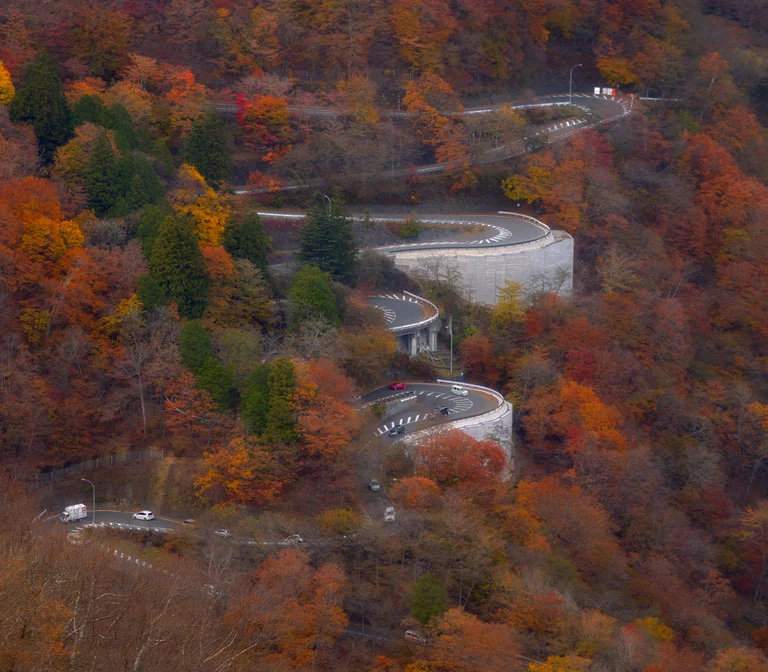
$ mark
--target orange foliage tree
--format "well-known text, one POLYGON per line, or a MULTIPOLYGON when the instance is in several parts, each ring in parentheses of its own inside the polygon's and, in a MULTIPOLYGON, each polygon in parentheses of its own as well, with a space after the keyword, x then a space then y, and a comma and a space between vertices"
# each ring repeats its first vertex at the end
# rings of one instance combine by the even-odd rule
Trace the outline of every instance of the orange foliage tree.
POLYGON ((297 367, 297 385, 293 405, 297 420, 301 442, 308 455, 330 457, 336 455, 347 445, 359 430, 359 419, 353 404, 353 389, 351 380, 331 360, 322 359, 299 363, 297 367))
POLYGON ((519 657, 520 645, 515 631, 506 624, 486 623, 458 607, 447 611, 436 626, 429 656, 430 662, 438 669, 447 672, 509 672, 526 669, 523 659, 519 657))
POLYGON ((406 477, 399 481, 392 489, 391 495, 393 500, 402 504, 405 508, 426 509, 433 508, 439 504, 440 498, 440 488, 433 480, 424 477, 414 476, 412 477, 406 477))
POLYGON ((578 451, 586 445, 593 445, 603 449, 626 450, 626 440, 620 430, 621 416, 617 409, 603 402, 591 388, 573 381, 562 380, 553 388, 544 388, 536 391, 527 403, 527 412, 523 419, 523 425, 531 441, 536 443, 541 451, 578 451))
POLYGON ((211 450, 205 453, 206 472, 196 480, 195 487, 198 493, 207 499, 228 501, 235 503, 262 506, 274 500, 282 491, 286 484, 295 478, 292 456, 285 450, 281 450, 279 446, 264 445, 256 437, 238 437, 231 440, 224 448, 211 450))
POLYGON ((427 71, 440 70, 444 56, 443 50, 448 40, 457 29, 459 25, 452 12, 450 4, 443 0, 397 0, 393 3, 390 13, 393 34, 398 44, 401 54, 405 61, 418 70, 427 71))
POLYGON ((289 113, 287 101, 284 97, 278 97, 271 95, 255 95, 250 99, 240 94, 237 99, 237 120, 243 131, 243 141, 246 146, 260 152, 262 160, 270 164, 289 150, 292 133, 289 122, 289 113))
POLYGON ((529 513, 542 525, 541 529, 551 545, 567 556, 579 570, 588 575, 595 575, 604 571, 622 572, 622 561, 618 546, 613 535, 613 524, 604 508, 577 485, 565 485, 556 477, 549 477, 534 483, 523 481, 517 487, 517 505, 529 513))
POLYGON ((495 441, 479 441, 459 430, 450 430, 432 434, 420 442, 418 448, 418 472, 431 479, 442 487, 462 486, 469 487, 492 482, 498 478, 502 471, 506 462, 504 452, 495 441))
POLYGON ((341 606, 345 581, 343 572, 336 564, 325 564, 313 570, 306 554, 294 549, 284 549, 264 562, 255 574, 250 589, 244 591, 241 599, 223 616, 228 623, 242 625, 246 639, 251 640, 255 658, 275 669, 308 669, 323 663, 348 623, 348 619, 341 606))

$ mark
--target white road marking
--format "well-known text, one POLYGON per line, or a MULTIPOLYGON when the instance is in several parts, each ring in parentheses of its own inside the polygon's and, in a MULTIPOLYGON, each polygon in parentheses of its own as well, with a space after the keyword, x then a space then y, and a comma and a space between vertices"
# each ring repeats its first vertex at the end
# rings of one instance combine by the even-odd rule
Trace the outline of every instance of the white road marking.
POLYGON ((406 422, 404 423, 406 424, 410 424, 411 422, 411 418, 412 420, 411 416, 409 416, 406 422))

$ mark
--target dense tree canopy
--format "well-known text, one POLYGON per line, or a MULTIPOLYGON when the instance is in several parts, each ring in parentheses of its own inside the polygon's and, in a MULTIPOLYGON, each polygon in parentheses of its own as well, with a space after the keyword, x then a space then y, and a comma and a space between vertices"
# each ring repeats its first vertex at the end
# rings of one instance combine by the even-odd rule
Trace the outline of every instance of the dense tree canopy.
POLYGON ((0 668, 12 670, 159 670, 455 672, 513 671, 758 672, 766 669, 768 582, 768 247, 766 6, 758 0, 708 0, 698 3, 573 0, 344 0, 189 0, 106 2, 16 0, 0 4, 0 468, 0 668), (500 284, 495 306, 476 305, 447 259, 432 260, 408 277, 371 249, 407 237, 420 244, 477 232, 449 224, 412 225, 420 213, 504 210, 503 201, 552 225, 554 241, 574 240, 573 292, 547 273, 524 285, 500 284), (441 330, 438 351, 409 359, 369 300, 371 292, 407 290, 430 297, 451 320, 454 352, 441 330), (49 470, 103 456, 93 474, 98 505, 195 520, 173 536, 61 525, 41 519, 94 494, 78 473, 49 470), (471 398, 445 401, 411 384, 460 371, 469 382, 492 386, 513 404, 514 442, 499 433, 480 441, 450 427, 471 398), (599 124, 584 110, 609 103, 582 97, 596 86, 616 86, 629 114, 599 124), (352 224, 343 203, 357 210, 413 212, 408 227, 374 218, 352 224), (502 100, 536 102, 537 94, 568 91, 572 74, 574 104, 509 108, 502 100), (410 393, 367 406, 363 393, 402 380, 410 393), (327 190, 312 201, 304 226, 296 226, 309 189, 327 190), (395 412, 403 415, 406 435, 387 436, 395 412), (127 452, 164 457, 134 465, 127 452))
POLYGON ((190 318, 197 318, 202 316, 208 301, 209 278, 205 266, 203 255, 195 240, 190 221, 186 219, 168 216, 160 225, 152 250, 150 261, 152 275, 171 300, 175 301, 182 316, 190 318))
POLYGON ((40 52, 26 70, 23 86, 17 91, 11 102, 10 111, 12 120, 31 124, 37 136, 40 154, 43 161, 48 164, 52 161, 56 148, 64 144, 72 135, 72 125, 69 105, 66 99, 56 65, 47 53, 40 52))
POLYGON ((333 199, 326 197, 327 201, 318 198, 301 233, 301 244, 299 259, 326 272, 334 279, 348 283, 352 278, 357 253, 350 223, 343 206, 336 194, 333 199))

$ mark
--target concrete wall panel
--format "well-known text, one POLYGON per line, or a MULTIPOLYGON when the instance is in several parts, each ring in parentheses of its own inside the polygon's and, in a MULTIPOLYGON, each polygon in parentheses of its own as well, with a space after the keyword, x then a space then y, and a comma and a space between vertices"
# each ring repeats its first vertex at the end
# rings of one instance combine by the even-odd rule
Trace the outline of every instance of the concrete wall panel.
POLYGON ((493 306, 497 301, 498 290, 507 281, 520 282, 528 292, 555 291, 562 295, 570 295, 572 288, 574 246, 572 236, 562 231, 554 231, 541 239, 528 243, 488 248, 474 248, 426 249, 402 251, 387 251, 397 267, 409 274, 425 273, 429 275, 440 274, 444 279, 454 274, 469 300, 493 306))

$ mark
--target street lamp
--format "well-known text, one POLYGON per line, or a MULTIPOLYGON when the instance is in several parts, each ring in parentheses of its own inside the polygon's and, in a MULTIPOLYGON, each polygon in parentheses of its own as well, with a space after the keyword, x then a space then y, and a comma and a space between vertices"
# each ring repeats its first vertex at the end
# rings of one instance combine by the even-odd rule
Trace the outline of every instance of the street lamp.
POLYGON ((582 64, 578 64, 573 66, 570 70, 569 81, 569 113, 572 107, 572 82, 573 72, 575 68, 582 67, 582 64))
POLYGON ((89 480, 84 478, 79 479, 82 481, 88 482, 91 486, 93 490, 93 497, 92 504, 93 502, 92 511, 92 520, 94 525, 95 523, 95 484, 89 480))

